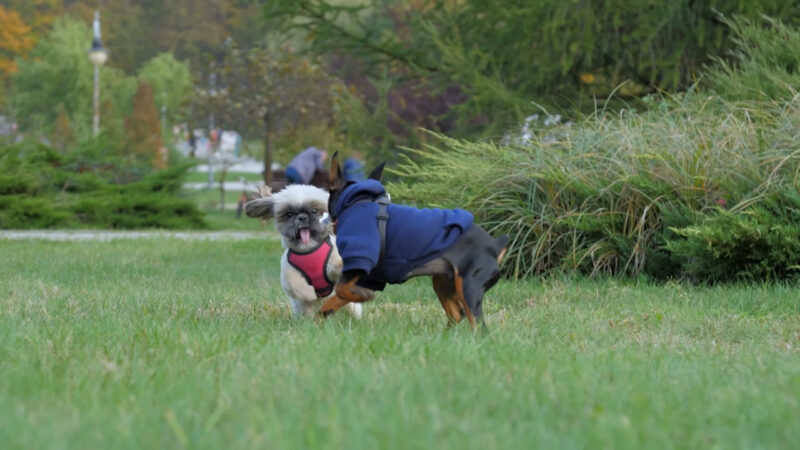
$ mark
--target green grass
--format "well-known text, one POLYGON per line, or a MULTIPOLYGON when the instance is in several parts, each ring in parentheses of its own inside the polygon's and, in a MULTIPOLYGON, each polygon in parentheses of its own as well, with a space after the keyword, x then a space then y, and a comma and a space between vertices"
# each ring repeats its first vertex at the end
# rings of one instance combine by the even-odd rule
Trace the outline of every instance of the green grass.
POLYGON ((486 309, 489 336, 471 334, 464 324, 446 332, 444 316, 426 279, 391 287, 367 306, 361 322, 339 314, 326 322, 292 320, 278 281, 279 243, 270 239, 233 242, 194 242, 156 239, 100 243, 0 242, 0 439, 4 448, 789 448, 800 440, 800 312, 795 285, 742 285, 717 288, 552 278, 542 282, 502 282, 488 295, 486 309))
POLYGON ((214 230, 255 231, 267 229, 274 230, 274 225, 271 223, 262 223, 261 221, 252 219, 243 214, 237 220, 236 215, 236 208, 241 194, 240 190, 225 191, 225 209, 221 210, 219 206, 220 194, 218 189, 200 189, 196 190, 184 189, 182 192, 182 196, 195 202, 204 215, 204 219, 209 229, 214 230))
MULTIPOLYGON (((238 182, 242 178, 249 182, 263 182, 263 178, 261 174, 257 173, 243 172, 228 172, 226 176, 226 182, 238 182)), ((194 170, 188 173, 184 181, 187 182, 208 182, 208 176, 207 172, 202 172, 194 170)), ((215 170, 214 175, 214 180, 219 182, 221 178, 221 173, 215 170)))
POLYGON ((210 230, 221 231, 265 231, 270 233, 275 231, 274 222, 264 222, 250 218, 243 214, 237 219, 235 210, 227 210, 223 211, 211 208, 212 209, 202 209, 205 215, 204 218, 210 230))

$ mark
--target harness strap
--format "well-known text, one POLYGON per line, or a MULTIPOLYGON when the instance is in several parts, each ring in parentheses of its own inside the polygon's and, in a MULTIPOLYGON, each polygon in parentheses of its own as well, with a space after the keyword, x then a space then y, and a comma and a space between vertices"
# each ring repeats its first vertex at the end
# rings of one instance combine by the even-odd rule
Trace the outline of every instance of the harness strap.
POLYGON ((332 292, 334 284, 328 277, 326 270, 327 265, 333 249, 329 236, 318 246, 308 251, 300 253, 292 250, 288 251, 287 259, 289 264, 296 269, 315 290, 318 298, 327 297, 332 292))
POLYGON ((386 236, 387 222, 389 218, 388 209, 388 205, 392 203, 387 194, 385 194, 378 197, 370 198, 364 198, 356 201, 351 204, 350 207, 363 203, 372 202, 377 203, 379 208, 377 214, 379 236, 380 238, 380 250, 378 263, 373 270, 376 270, 378 274, 383 274, 385 261, 386 245, 386 236))
POLYGON ((383 274, 384 272, 386 245, 386 234, 387 222, 389 218, 388 210, 387 206, 391 203, 387 196, 381 196, 375 200, 379 207, 377 215, 379 236, 380 236, 380 249, 378 265, 375 267, 378 269, 378 273, 383 274))

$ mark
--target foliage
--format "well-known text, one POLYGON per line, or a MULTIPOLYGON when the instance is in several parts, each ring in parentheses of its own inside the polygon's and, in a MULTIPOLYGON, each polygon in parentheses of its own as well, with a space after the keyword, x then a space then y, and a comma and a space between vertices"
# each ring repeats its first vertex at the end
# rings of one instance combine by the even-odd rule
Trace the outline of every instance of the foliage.
MULTIPOLYGON (((100 7, 103 30, 104 45, 114 52, 110 64, 131 74, 147 61, 163 53, 172 53, 178 60, 191 62, 192 66, 200 66, 204 55, 210 52, 217 53, 223 42, 229 37, 257 42, 265 28, 259 14, 263 0, 178 0, 164 1, 142 0, 106 1, 100 7)), ((67 12, 89 23, 98 5, 96 1, 80 0, 65 2, 67 12)))
POLYGON ((37 41, 48 33, 52 25, 60 15, 64 14, 64 0, 4 0, 3 3, 7 10, 16 12, 27 25, 31 27, 33 40, 37 41))
POLYGON ((790 192, 791 201, 777 193, 773 197, 771 208, 762 206, 749 208, 740 213, 723 210, 711 215, 700 224, 675 230, 683 239, 670 239, 665 246, 680 262, 686 274, 696 280, 715 281, 781 279, 796 277, 800 268, 800 217, 797 191, 790 192))
MULTIPOLYGON (((629 99, 661 90, 673 91, 686 88, 697 80, 698 72, 714 56, 722 56, 731 45, 728 26, 719 18, 736 14, 752 18, 764 13, 792 22, 800 19, 800 6, 792 0, 773 0, 762 2, 732 2, 724 0, 678 1, 669 2, 606 0, 599 2, 565 2, 557 0, 505 3, 499 8, 497 2, 484 0, 453 1, 388 2, 376 0, 355 3, 320 0, 277 0, 266 5, 266 16, 285 29, 303 32, 315 52, 325 55, 347 53, 376 77, 388 76, 395 80, 397 90, 426 91, 447 105, 441 113, 429 106, 437 104, 419 95, 399 95, 404 101, 393 110, 409 126, 421 125, 415 111, 425 111, 425 116, 438 116, 436 123, 425 128, 457 137, 478 134, 494 136, 538 110, 533 101, 554 110, 588 109, 612 93, 629 99), (460 114, 456 122, 449 112, 454 109, 460 114)), ((347 66, 340 71, 347 78, 347 66)))
POLYGON ((31 28, 22 21, 19 15, 15 11, 6 9, 0 5, 0 78, 4 79, 10 74, 16 72, 17 68, 14 58, 21 55, 25 55, 33 47, 34 41, 30 34, 31 28))
POLYGON ((717 58, 716 64, 704 73, 704 85, 718 95, 735 100, 748 100, 767 101, 774 99, 794 97, 800 89, 800 50, 797 46, 800 41, 800 28, 771 18, 751 19, 743 17, 735 17, 725 21, 734 32, 733 41, 737 44, 729 59, 717 58))
POLYGON ((0 113, 4 110, 9 82, 9 76, 17 71, 18 67, 15 58, 21 56, 26 55, 33 46, 34 42, 31 32, 31 28, 21 20, 20 16, 13 10, 8 10, 0 4, 0 113))
POLYGON ((333 80, 324 73, 321 66, 311 59, 299 56, 286 49, 275 49, 267 47, 244 49, 232 46, 225 56, 219 72, 218 83, 224 87, 216 92, 216 101, 221 102, 221 114, 244 120, 250 118, 244 123, 263 130, 264 119, 268 118, 274 128, 287 130, 290 134, 307 122, 319 120, 330 120, 333 105, 332 96, 333 80))
POLYGON ((275 153, 290 159, 298 151, 310 145, 321 147, 336 146, 341 140, 336 131, 334 116, 337 101, 344 89, 334 78, 330 77, 314 59, 301 56, 287 48, 258 47, 242 50, 232 40, 223 58, 218 61, 211 58, 202 76, 210 81, 206 84, 199 82, 198 86, 208 86, 208 89, 198 89, 196 112, 213 116, 218 125, 244 133, 263 136, 265 149, 265 166, 270 166, 275 153))
MULTIPOLYGON (((658 278, 684 276, 705 280, 784 278, 792 276, 800 261, 796 236, 800 222, 796 192, 800 189, 800 154, 795 143, 800 139, 800 105, 793 90, 786 89, 763 101, 708 96, 694 90, 680 96, 647 98, 650 109, 641 113, 628 108, 618 113, 600 110, 576 124, 541 128, 523 136, 509 136, 504 143, 472 142, 441 137, 440 144, 414 151, 420 161, 407 159, 396 171, 405 178, 390 189, 396 197, 432 206, 463 207, 475 211, 479 221, 496 233, 509 233, 513 241, 506 270, 515 277, 556 270, 577 270, 590 274, 608 273, 630 275, 644 273, 658 278)), ((742 53, 743 78, 748 80, 758 64, 772 64, 772 59, 742 53)), ((768 48, 787 34, 769 34, 758 48, 768 48)), ((731 92, 748 92, 731 73, 731 92)))
POLYGON ((158 108, 166 107, 167 119, 169 123, 178 123, 186 118, 193 91, 193 79, 188 64, 178 60, 170 53, 162 53, 143 64, 138 71, 139 79, 145 81, 151 85, 154 91, 155 104, 158 108))
MULTIPOLYGON (((182 61, 190 61, 199 67, 205 53, 218 51, 220 44, 229 36, 250 43, 263 41, 266 30, 260 11, 264 0, 176 0, 168 2, 154 2, 150 0, 134 0, 101 2, 86 0, 4 0, 0 6, 12 16, 22 18, 19 25, 16 21, 7 23, 0 14, 0 29, 4 33, 0 43, 0 66, 13 66, 15 55, 26 57, 30 48, 7 52, 1 47, 23 42, 25 47, 31 46, 50 33, 57 18, 66 15, 79 18, 86 24, 91 23, 95 11, 100 9, 103 28, 103 42, 111 51, 110 66, 132 74, 151 60, 161 58, 161 54, 172 53, 182 61), (24 28, 30 30, 21 37, 18 32, 24 28)), ((184 105, 175 97, 186 92, 182 88, 169 91, 170 108, 184 105)), ((170 109, 171 122, 181 115, 181 109, 170 109)), ((159 90, 162 86, 149 76, 149 81, 159 90)), ((172 64, 167 67, 181 71, 178 75, 184 76, 183 70, 172 64)), ((0 68, 0 85, 5 83, 3 72, 0 68)), ((84 52, 91 41, 83 41, 84 52)), ((0 108, 6 107, 1 101, 0 108)))
POLYGON ((99 227, 110 228, 204 228, 202 215, 193 202, 179 197, 182 181, 189 167, 183 164, 155 173, 148 166, 116 157, 108 152, 108 147, 102 139, 84 142, 81 147, 65 155, 45 146, 28 142, 0 148, 0 171, 6 175, 0 176, 0 227, 5 229, 99 227))
POLYGON ((167 162, 159 116, 154 104, 154 95, 153 88, 148 82, 140 82, 139 87, 132 100, 133 113, 126 119, 127 149, 139 158, 150 162, 155 169, 162 169, 166 167, 167 162))
MULTIPOLYGON (((50 34, 39 42, 31 53, 31 60, 20 62, 20 69, 14 78, 15 90, 10 99, 23 130, 50 133, 59 115, 63 113, 68 119, 73 133, 81 139, 88 137, 91 132, 92 114, 93 68, 87 57, 87 43, 91 41, 91 29, 81 22, 68 17, 56 21, 50 34)), ((100 93, 103 106, 101 126, 111 134, 120 134, 123 117, 130 112, 130 100, 136 88, 136 81, 119 70, 103 66, 101 70, 101 80, 100 93)))

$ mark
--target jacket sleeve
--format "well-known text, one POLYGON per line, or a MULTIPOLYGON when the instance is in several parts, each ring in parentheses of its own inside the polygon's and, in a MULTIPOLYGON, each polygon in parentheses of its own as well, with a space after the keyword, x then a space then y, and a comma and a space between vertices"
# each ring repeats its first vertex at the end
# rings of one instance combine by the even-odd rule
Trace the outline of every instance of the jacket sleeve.
POLYGON ((368 273, 377 265, 380 249, 380 239, 377 227, 377 220, 374 213, 369 209, 375 204, 363 204, 351 208, 344 216, 340 217, 337 226, 337 246, 343 262, 343 271, 358 270, 363 270, 368 273))

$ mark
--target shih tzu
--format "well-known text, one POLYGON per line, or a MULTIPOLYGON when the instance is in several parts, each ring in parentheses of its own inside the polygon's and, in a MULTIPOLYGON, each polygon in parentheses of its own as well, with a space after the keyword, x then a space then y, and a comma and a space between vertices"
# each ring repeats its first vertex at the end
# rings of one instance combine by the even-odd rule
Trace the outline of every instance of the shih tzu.
MULTIPOLYGON (((281 258, 281 284, 288 297, 294 316, 316 317, 323 302, 335 294, 332 289, 341 275, 342 267, 342 260, 338 252, 331 224, 326 220, 328 205, 328 192, 311 185, 290 185, 272 195, 270 188, 262 186, 253 199, 246 203, 245 212, 248 217, 264 219, 274 217, 276 227, 281 236, 284 252, 281 258)), ((359 318, 361 314, 361 304, 349 303, 346 307, 353 316, 359 318)))

